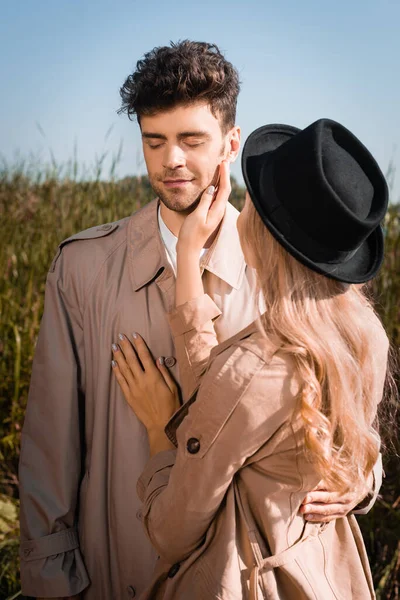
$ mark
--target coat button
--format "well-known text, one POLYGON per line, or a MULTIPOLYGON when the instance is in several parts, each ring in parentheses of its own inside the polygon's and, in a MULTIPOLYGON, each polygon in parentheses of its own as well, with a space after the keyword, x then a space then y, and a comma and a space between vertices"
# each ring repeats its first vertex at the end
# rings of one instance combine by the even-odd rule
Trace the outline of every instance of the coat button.
POLYGON ((127 587, 127 592, 129 597, 134 598, 136 595, 136 591, 134 587, 130 585, 130 586, 127 587))
POLYGON ((103 226, 97 228, 99 232, 100 231, 108 231, 112 228, 112 224, 106 224, 102 225, 103 226))
POLYGON ((165 365, 169 368, 173 367, 176 363, 176 361, 175 357, 171 356, 165 358, 165 365))
POLYGON ((190 438, 187 443, 187 448, 188 452, 192 454, 196 454, 200 449, 200 443, 198 439, 196 438, 190 438))
POLYGON ((172 578, 176 575, 180 568, 180 564, 179 563, 175 563, 170 569, 168 573, 168 577, 171 578, 172 578))

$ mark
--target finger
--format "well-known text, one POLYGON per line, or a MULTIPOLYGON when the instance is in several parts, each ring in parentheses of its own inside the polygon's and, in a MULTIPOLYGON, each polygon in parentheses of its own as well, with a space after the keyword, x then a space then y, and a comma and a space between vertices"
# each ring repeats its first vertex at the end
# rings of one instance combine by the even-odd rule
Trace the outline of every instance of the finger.
POLYGON ((226 205, 231 189, 229 172, 230 172, 228 161, 222 161, 220 166, 218 187, 212 185, 208 187, 202 195, 198 206, 196 210, 200 216, 204 223, 209 223, 210 219, 215 220, 220 220, 224 213, 226 205))
POLYGON ((195 212, 199 219, 201 223, 206 223, 208 214, 213 201, 216 188, 211 184, 204 192, 201 197, 198 205, 195 212))
POLYGON ((310 514, 305 516, 304 517, 307 522, 322 523, 327 523, 343 517, 343 515, 335 515, 325 516, 314 514, 310 514))
POLYGON ((157 360, 157 367, 163 377, 165 382, 172 393, 174 393, 177 389, 177 388, 176 384, 169 371, 167 367, 165 366, 163 357, 159 357, 157 360))
POLYGON ((130 386, 134 386, 134 382, 135 376, 138 376, 137 371, 141 367, 134 364, 135 362, 135 356, 131 356, 134 352, 131 346, 129 350, 130 344, 126 337, 119 333, 119 347, 116 343, 112 345, 113 357, 117 362, 122 373, 130 386))
POLYGON ((158 372, 155 366, 155 362, 145 342, 141 336, 135 331, 132 335, 135 349, 142 364, 145 371, 153 371, 158 372))
POLYGON ((308 515, 315 515, 319 517, 324 516, 332 516, 334 515, 342 517, 348 512, 346 505, 338 504, 318 504, 312 503, 301 507, 300 512, 302 514, 306 517, 308 515))
POLYGON ((130 369, 133 377, 137 379, 140 378, 143 373, 143 369, 138 358, 136 351, 129 340, 125 335, 120 333, 118 336, 119 341, 119 345, 124 357, 126 364, 120 363, 121 369, 123 373, 126 366, 130 369))
POLYGON ((218 187, 218 191, 216 195, 214 200, 211 205, 208 214, 208 219, 221 219, 225 211, 226 205, 231 191, 230 172, 230 164, 227 160, 223 160, 220 166, 220 178, 218 187))
POLYGON ((119 365, 115 359, 111 363, 112 369, 115 376, 127 401, 129 402, 130 396, 130 389, 128 384, 125 378, 120 369, 119 365))
POLYGON ((220 170, 219 189, 225 194, 229 194, 231 190, 230 169, 230 162, 226 159, 221 163, 220 170))
POLYGON ((327 504, 336 503, 344 503, 348 500, 346 496, 339 497, 341 496, 336 492, 320 491, 313 491, 308 493, 303 501, 303 506, 304 504, 317 503, 327 504))

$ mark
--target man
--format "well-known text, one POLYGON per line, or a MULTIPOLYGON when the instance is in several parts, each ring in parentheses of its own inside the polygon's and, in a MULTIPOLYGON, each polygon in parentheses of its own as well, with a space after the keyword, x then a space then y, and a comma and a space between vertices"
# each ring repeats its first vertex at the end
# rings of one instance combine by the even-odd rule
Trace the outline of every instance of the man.
MULTIPOLYGON (((186 215, 192 211, 205 188, 217 183, 219 165, 224 157, 233 162, 239 153, 240 130, 234 123, 239 86, 237 72, 214 45, 187 41, 148 52, 121 89, 122 111, 138 116, 149 179, 158 199, 121 221, 89 229, 62 242, 48 273, 44 313, 35 355, 29 399, 23 432, 20 466, 21 506, 21 573, 23 594, 39 597, 117 600, 139 596, 150 580, 157 556, 142 530, 140 507, 135 484, 149 456, 146 432, 124 400, 110 370, 111 348, 121 334, 141 333, 154 357, 162 356, 178 382, 179 372, 166 314, 174 305, 174 270, 176 237, 186 215)), ((205 288, 223 312, 216 324, 218 339, 222 342, 255 319, 255 273, 245 265, 236 229, 237 211, 229 204, 221 227, 209 241, 200 258, 205 288)), ((315 491, 314 502, 304 508, 318 520, 343 515, 357 503, 353 497, 339 498, 315 491), (318 504, 320 499, 330 502, 329 507, 318 504)), ((190 388, 183 390, 184 400, 190 393, 190 388)))

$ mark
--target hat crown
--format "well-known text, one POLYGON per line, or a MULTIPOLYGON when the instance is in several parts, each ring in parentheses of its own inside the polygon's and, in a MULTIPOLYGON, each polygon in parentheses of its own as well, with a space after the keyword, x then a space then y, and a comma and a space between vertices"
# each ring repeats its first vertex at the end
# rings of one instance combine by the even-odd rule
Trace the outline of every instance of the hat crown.
POLYGON ((321 153, 322 159, 322 173, 330 187, 337 195, 341 200, 343 206, 348 208, 351 213, 355 218, 366 219, 371 212, 374 195, 374 188, 370 180, 358 162, 346 148, 351 140, 346 136, 347 139, 340 139, 344 136, 341 131, 337 131, 336 128, 330 128, 325 134, 322 141, 321 153))
POLYGON ((336 122, 322 118, 291 138, 275 150, 273 162, 266 161, 262 169, 261 192, 268 193, 270 174, 272 168, 275 191, 278 201, 289 213, 292 219, 314 240, 342 250, 354 250, 380 222, 386 210, 381 201, 381 197, 385 192, 380 170, 370 153, 352 133, 336 122))

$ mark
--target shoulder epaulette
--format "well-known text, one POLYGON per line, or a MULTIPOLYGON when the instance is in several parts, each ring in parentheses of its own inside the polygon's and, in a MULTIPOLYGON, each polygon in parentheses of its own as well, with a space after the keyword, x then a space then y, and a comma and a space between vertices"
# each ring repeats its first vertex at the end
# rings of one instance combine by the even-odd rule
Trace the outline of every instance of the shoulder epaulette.
POLYGON ((99 238, 107 236, 114 232, 119 226, 119 222, 115 223, 109 223, 98 226, 92 227, 77 233, 67 238, 60 243, 58 247, 57 252, 54 258, 50 268, 50 272, 53 272, 55 268, 58 259, 64 246, 69 243, 79 240, 86 240, 99 238))

